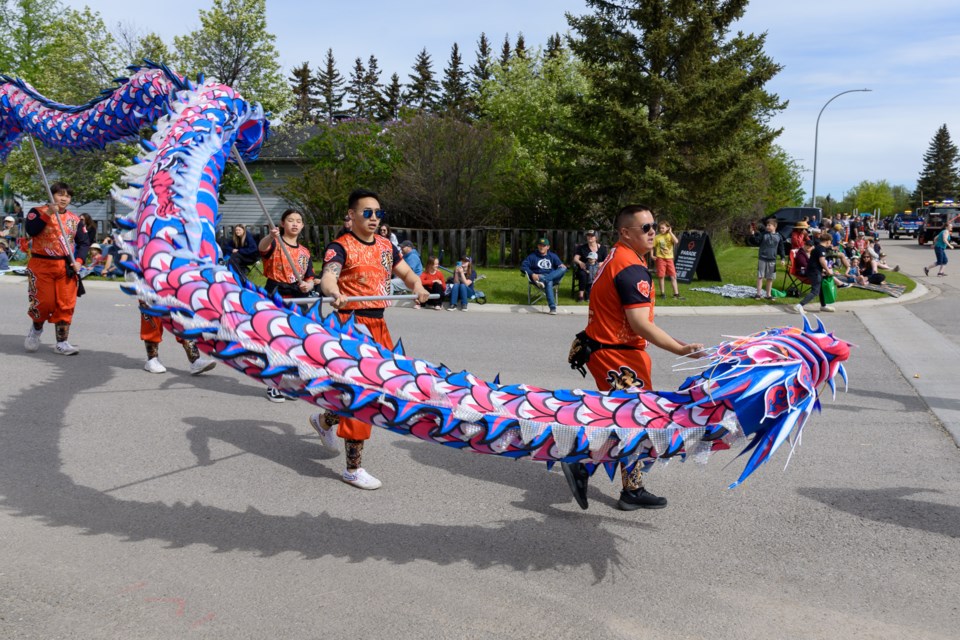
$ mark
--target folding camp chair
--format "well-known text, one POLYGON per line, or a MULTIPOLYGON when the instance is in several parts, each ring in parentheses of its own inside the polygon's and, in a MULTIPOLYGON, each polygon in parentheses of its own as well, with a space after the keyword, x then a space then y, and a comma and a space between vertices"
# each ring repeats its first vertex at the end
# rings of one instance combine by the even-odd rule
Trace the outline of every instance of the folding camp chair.
MULTIPOLYGON (((526 278, 528 286, 528 305, 533 305, 535 304, 546 305, 546 297, 545 290, 540 288, 531 280, 527 274, 521 272, 524 277, 526 278)), ((559 285, 553 285, 554 291, 554 299, 559 300, 559 285)))
POLYGON ((792 249, 789 253, 789 260, 787 269, 784 271, 784 275, 779 289, 787 294, 787 296, 801 298, 809 291, 810 283, 807 278, 796 271, 795 259, 797 252, 803 249, 792 249))

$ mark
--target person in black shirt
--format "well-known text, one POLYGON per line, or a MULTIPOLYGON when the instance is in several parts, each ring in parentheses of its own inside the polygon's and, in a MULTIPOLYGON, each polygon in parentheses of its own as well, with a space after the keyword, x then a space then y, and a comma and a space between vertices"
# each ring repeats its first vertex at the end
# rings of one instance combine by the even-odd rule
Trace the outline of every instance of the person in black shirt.
POLYGON ((822 289, 822 281, 824 277, 833 277, 834 273, 826 257, 832 243, 832 235, 828 232, 822 232, 817 239, 817 243, 810 255, 806 271, 806 275, 810 282, 811 286, 809 293, 796 306, 797 311, 803 314, 803 307, 819 295, 821 312, 834 312, 835 308, 826 304, 822 289))

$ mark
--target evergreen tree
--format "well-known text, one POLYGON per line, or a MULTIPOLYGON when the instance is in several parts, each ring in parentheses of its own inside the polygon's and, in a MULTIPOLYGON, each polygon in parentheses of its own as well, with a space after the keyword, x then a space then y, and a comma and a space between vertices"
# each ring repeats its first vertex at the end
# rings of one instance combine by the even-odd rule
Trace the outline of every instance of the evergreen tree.
POLYGON ((315 83, 310 68, 309 62, 305 62, 293 69, 289 78, 293 95, 293 104, 291 117, 294 122, 301 123, 313 122, 319 102, 315 95, 315 83))
POLYGON ((374 119, 380 111, 382 98, 381 91, 382 86, 380 81, 381 71, 376 57, 372 55, 368 58, 367 71, 365 78, 365 101, 367 106, 366 113, 366 117, 374 119))
POLYGON ((521 59, 525 59, 526 53, 525 39, 522 32, 518 33, 516 44, 514 48, 514 54, 516 58, 521 59))
POLYGON ((501 54, 498 62, 501 67, 508 67, 512 55, 512 51, 509 38, 509 34, 505 34, 504 40, 501 49, 501 54))
POLYGON ((958 176, 958 148, 951 140, 946 124, 943 124, 937 131, 923 157, 924 166, 919 176, 916 190, 914 194, 914 200, 919 203, 926 200, 955 199, 960 191, 960 176, 958 176))
POLYGON ((355 60, 355 64, 350 76, 346 92, 353 106, 349 113, 356 118, 365 118, 371 106, 367 104, 368 97, 367 84, 367 71, 361 58, 357 57, 355 60))
POLYGON ((413 69, 414 73, 409 76, 410 81, 405 99, 407 104, 420 110, 434 110, 437 104, 439 89, 432 66, 432 60, 425 47, 417 56, 413 69))
POLYGON ((393 73, 390 78, 390 82, 383 90, 379 103, 379 108, 377 116, 378 120, 386 121, 398 119, 401 106, 403 92, 399 77, 397 73, 393 73))
POLYGON ((563 53, 563 46, 562 39, 559 33, 556 33, 548 37, 545 52, 547 59, 553 59, 563 53))
POLYGON ((574 158, 582 175, 576 176, 611 207, 625 200, 638 200, 661 206, 678 226, 688 224, 716 228, 754 201, 748 180, 780 131, 769 128, 769 120, 786 105, 763 88, 782 68, 764 53, 765 36, 731 31, 731 25, 742 17, 749 0, 708 0, 680 3, 669 0, 586 0, 593 14, 566 17, 576 36, 569 42, 592 86, 591 94, 578 100, 574 158))
POLYGON ((450 60, 444 71, 444 78, 442 82, 443 94, 441 103, 445 111, 455 114, 462 114, 468 112, 469 89, 459 50, 458 44, 454 43, 451 50, 450 60))
POLYGON ((480 92, 482 84, 491 77, 490 68, 492 61, 492 50, 486 35, 482 32, 477 44, 476 58, 476 62, 470 69, 470 88, 476 94, 480 92))
POLYGON ((319 96, 319 108, 321 117, 331 122, 342 113, 343 101, 345 93, 342 88, 345 81, 336 66, 336 62, 331 48, 328 48, 323 66, 316 71, 315 82, 319 96))

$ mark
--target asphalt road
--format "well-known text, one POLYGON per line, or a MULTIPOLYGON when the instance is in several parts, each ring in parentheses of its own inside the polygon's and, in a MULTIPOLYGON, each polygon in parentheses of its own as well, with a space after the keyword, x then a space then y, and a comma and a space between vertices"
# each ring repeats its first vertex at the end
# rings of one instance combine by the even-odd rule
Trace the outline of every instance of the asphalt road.
MULTIPOLYGON (((584 513, 572 502, 561 474, 527 461, 514 462, 460 452, 379 431, 368 446, 364 465, 385 482, 381 490, 363 493, 338 481, 343 459, 324 452, 306 422, 307 404, 267 402, 262 386, 222 366, 201 377, 189 377, 183 352, 168 338, 160 351, 169 373, 145 374, 135 303, 120 293, 98 286, 82 299, 71 338, 82 350, 76 358, 53 355, 48 331, 40 353, 29 355, 21 347, 26 328, 24 286, 0 278, 0 635, 6 638, 562 638, 957 638, 960 619, 960 456, 957 447, 918 389, 912 372, 902 372, 858 315, 883 313, 884 306, 825 315, 829 329, 858 346, 849 362, 850 389, 824 401, 787 469, 783 451, 737 490, 726 490, 743 463, 721 452, 706 467, 676 463, 654 470, 648 488, 671 499, 667 510, 626 513, 615 510, 617 487, 597 476, 591 486, 591 508, 584 513)), ((412 354, 508 382, 568 388, 587 384, 563 362, 570 340, 584 325, 584 316, 497 313, 490 307, 461 313, 391 309, 388 322, 412 354)), ((797 315, 662 316, 659 323, 679 338, 706 343, 797 320, 797 315)), ((897 307, 937 331, 956 328, 958 275, 929 282, 942 294, 897 307)), ((653 352, 655 387, 675 389, 683 374, 671 370, 672 355, 653 352)), ((908 273, 931 253, 902 240, 888 242, 908 273)), ((939 345, 926 342, 915 348, 935 354, 939 345)))

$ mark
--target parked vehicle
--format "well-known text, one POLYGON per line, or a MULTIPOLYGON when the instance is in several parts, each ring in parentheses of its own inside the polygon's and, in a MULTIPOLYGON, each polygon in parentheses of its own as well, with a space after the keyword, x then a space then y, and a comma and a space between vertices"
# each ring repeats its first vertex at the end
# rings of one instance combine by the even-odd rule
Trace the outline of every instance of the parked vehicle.
POLYGON ((947 221, 951 221, 954 227, 952 237, 954 241, 960 241, 960 205, 951 200, 937 202, 925 202, 923 207, 917 208, 916 213, 922 215, 923 221, 922 226, 918 231, 917 238, 920 246, 930 242, 945 228, 947 221))
POLYGON ((890 239, 897 239, 901 236, 908 236, 916 238, 923 223, 922 217, 908 212, 894 215, 888 226, 888 234, 890 239))
POLYGON ((814 207, 790 207, 778 209, 772 216, 777 220, 778 226, 777 230, 788 244, 792 232, 795 225, 802 220, 806 219, 811 226, 819 227, 822 217, 822 209, 814 207))

